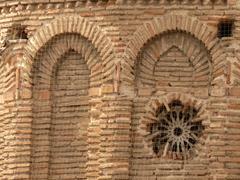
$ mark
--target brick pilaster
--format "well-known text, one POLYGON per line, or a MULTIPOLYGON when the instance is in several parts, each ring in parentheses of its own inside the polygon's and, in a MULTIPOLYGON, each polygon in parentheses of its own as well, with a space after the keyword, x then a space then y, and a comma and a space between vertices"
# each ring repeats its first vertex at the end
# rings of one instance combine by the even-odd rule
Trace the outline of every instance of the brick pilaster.
POLYGON ((101 130, 100 135, 101 142, 100 147, 100 160, 99 158, 100 164, 100 177, 99 179, 103 180, 107 180, 120 179, 125 180, 129 179, 129 171, 130 167, 129 163, 130 155, 130 130, 131 118, 132 104, 132 100, 125 96, 113 95, 108 95, 103 97, 102 102, 102 113, 100 117, 100 126, 101 130))

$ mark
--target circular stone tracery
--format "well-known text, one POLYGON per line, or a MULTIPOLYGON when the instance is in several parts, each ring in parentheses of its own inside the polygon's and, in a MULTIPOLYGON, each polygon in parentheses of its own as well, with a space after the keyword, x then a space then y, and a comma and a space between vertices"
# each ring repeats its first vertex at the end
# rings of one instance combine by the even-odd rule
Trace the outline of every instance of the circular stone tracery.
POLYGON ((201 121, 194 121, 198 113, 196 109, 190 106, 184 106, 179 100, 175 100, 168 104, 168 109, 163 105, 158 109, 157 114, 157 121, 148 125, 149 133, 148 138, 152 139, 153 150, 156 154, 164 157, 167 155, 171 155, 175 154, 178 158, 182 158, 186 159, 189 155, 189 154, 193 149, 194 145, 198 142, 199 138, 201 135, 204 128, 201 121))

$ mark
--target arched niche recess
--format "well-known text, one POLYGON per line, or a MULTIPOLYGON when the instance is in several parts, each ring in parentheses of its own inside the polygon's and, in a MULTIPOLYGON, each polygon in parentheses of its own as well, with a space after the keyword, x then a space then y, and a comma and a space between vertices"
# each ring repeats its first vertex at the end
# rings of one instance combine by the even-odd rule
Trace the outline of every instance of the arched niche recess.
MULTIPOLYGON (((212 76, 211 79, 211 84, 219 79, 224 83, 226 82, 226 75, 224 69, 226 65, 226 56, 221 47, 221 43, 219 43, 219 40, 216 35, 216 30, 203 23, 196 18, 189 17, 180 15, 163 15, 165 16, 157 17, 153 18, 153 20, 145 22, 135 31, 125 50, 123 55, 123 59, 121 63, 121 75, 119 79, 120 81, 120 90, 125 93, 129 94, 134 92, 133 86, 135 87, 138 75, 139 60, 147 57, 142 57, 145 51, 152 51, 146 48, 155 48, 152 44, 156 43, 160 39, 168 41, 168 49, 165 48, 163 43, 161 49, 156 49, 159 57, 148 57, 154 59, 162 57, 168 58, 169 54, 173 53, 175 50, 181 57, 190 58, 190 55, 197 55, 189 53, 197 53, 194 51, 201 50, 207 52, 208 56, 203 59, 209 58, 210 62, 210 71, 212 76), (183 39, 195 44, 198 43, 200 48, 195 49, 189 44, 181 44, 185 42, 182 42, 178 44, 174 44, 173 40, 166 37, 173 36, 174 33, 184 34, 185 37, 183 39), (184 48, 188 48, 189 52, 184 48)), ((147 70, 152 72, 150 73, 154 73, 151 68, 147 70)), ((149 84, 154 83, 150 80, 149 84)), ((181 37, 176 37, 179 39, 183 38, 181 37)), ((152 77, 147 77, 151 80, 152 77)), ((205 62, 201 60, 200 62, 205 62)))
POLYGON ((198 88, 208 88, 211 82, 212 72, 211 62, 211 58, 209 53, 202 42, 198 40, 190 34, 180 31, 171 31, 159 35, 155 37, 144 46, 139 54, 137 58, 136 65, 136 86, 140 88, 141 87, 147 87, 156 88, 156 90, 167 88, 189 88, 193 89, 198 88))
POLYGON ((31 179, 86 179, 86 172, 88 157, 87 150, 87 133, 88 125, 90 120, 89 115, 89 88, 100 86, 102 79, 102 72, 100 56, 96 49, 86 38, 74 33, 66 33, 55 36, 44 45, 37 53, 33 66, 33 111, 31 157, 31 179))

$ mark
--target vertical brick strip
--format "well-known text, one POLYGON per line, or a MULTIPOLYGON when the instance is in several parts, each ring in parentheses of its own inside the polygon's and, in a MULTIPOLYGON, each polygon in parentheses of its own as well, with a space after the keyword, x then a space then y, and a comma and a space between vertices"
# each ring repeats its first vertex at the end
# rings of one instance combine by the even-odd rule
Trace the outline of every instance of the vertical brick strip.
POLYGON ((17 97, 18 91, 21 87, 20 81, 21 77, 21 69, 16 69, 16 62, 20 59, 15 56, 10 59, 12 62, 11 66, 7 65, 5 70, 6 70, 4 81, 5 88, 3 97, 4 103, 4 107, 7 114, 3 116, 5 118, 4 123, 4 132, 3 136, 4 140, 4 144, 3 161, 4 165, 3 176, 1 179, 30 179, 30 150, 31 118, 31 109, 29 101, 24 99, 17 97))
POLYGON ((132 100, 124 96, 113 95, 103 96, 102 103, 103 101, 102 108, 102 113, 100 117, 100 126, 101 130, 100 135, 101 142, 100 147, 100 160, 99 158, 100 164, 100 177, 99 179, 103 180, 118 179, 125 180, 129 179, 129 172, 130 166, 129 168, 130 150, 130 130, 131 118, 132 100))
POLYGON ((100 127, 99 116, 101 112, 101 108, 102 102, 100 98, 98 97, 92 97, 90 101, 91 110, 90 111, 90 122, 88 128, 88 137, 87 141, 88 145, 88 158, 87 167, 86 176, 88 180, 96 180, 99 176, 99 156, 100 136, 100 127))
POLYGON ((4 64, 1 58, 0 67, 0 88, 1 86, 0 93, 0 126, 0 130, 1 128, 0 135, 0 179, 3 179, 3 175, 5 166, 4 161, 4 153, 5 143, 4 132, 6 125, 5 127, 6 116, 8 113, 7 108, 5 107, 3 94, 4 92, 4 85, 5 69, 4 64))

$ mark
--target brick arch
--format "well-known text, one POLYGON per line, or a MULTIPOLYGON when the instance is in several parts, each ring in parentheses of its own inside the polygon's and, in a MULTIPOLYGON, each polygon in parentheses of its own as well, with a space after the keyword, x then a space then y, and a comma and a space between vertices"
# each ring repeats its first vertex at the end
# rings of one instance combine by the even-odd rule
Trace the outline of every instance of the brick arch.
MULTIPOLYGON (((40 28, 29 40, 25 48, 25 54, 24 59, 29 65, 31 70, 31 64, 33 64, 36 56, 39 50, 48 42, 54 37, 61 34, 70 33, 75 33, 80 35, 90 41, 97 50, 101 58, 102 64, 106 64, 115 58, 113 46, 109 38, 105 34, 99 27, 94 25, 84 18, 77 16, 69 16, 65 17, 61 17, 54 20, 48 24, 40 28)), ((105 72, 106 70, 106 78, 111 78, 114 67, 110 66, 110 67, 106 65, 105 72)))
MULTIPOLYGON (((73 164, 81 164, 79 170, 81 178, 86 178, 87 174, 86 169, 87 163, 86 159, 82 160, 79 154, 82 153, 87 158, 87 132, 90 119, 88 112, 91 108, 89 104, 90 93, 90 89, 102 85, 102 63, 100 55, 91 43, 85 38, 75 33, 64 33, 56 36, 49 41, 40 49, 36 55, 36 59, 33 64, 33 97, 32 110, 33 114, 31 144, 31 178, 36 179, 40 178, 58 177, 56 172, 60 171, 64 172, 61 168, 68 165, 56 166, 59 160, 58 155, 59 153, 56 149, 64 149, 63 154, 68 157, 71 148, 75 150, 74 158, 69 158, 69 166, 73 164), (58 143, 55 139, 59 139, 58 130, 62 133, 64 141, 74 146, 60 146, 57 148, 58 143), (62 116, 62 121, 60 122, 58 113, 62 116), (43 154, 45 161, 41 160, 43 154), (61 123, 65 123, 65 126, 61 126, 61 123), (84 135, 80 136, 80 131, 84 135), (75 63, 79 61, 80 65, 75 63), (74 119, 71 115, 75 115, 74 119), (68 128, 72 129, 69 132, 68 128), (74 60, 73 64, 70 63, 74 60), (69 150, 64 150, 68 148, 69 150)), ((74 170, 78 169, 74 165, 74 170)))
POLYGON ((202 42, 201 43, 192 36, 183 32, 172 32, 164 33, 159 36, 155 37, 152 41, 146 44, 144 50, 140 53, 139 58, 136 69, 138 72, 138 76, 136 77, 138 84, 154 86, 154 83, 156 86, 159 80, 161 86, 164 86, 164 84, 170 84, 175 87, 206 87, 210 86, 212 70, 211 63, 211 59, 202 42))
MULTIPOLYGON (((102 81, 102 62, 98 52, 96 50, 92 45, 87 39, 82 37, 77 34, 73 33, 66 33, 68 34, 64 34, 56 36, 49 42, 45 45, 45 47, 40 49, 38 53, 36 61, 34 63, 34 67, 38 66, 39 64, 41 69, 40 73, 44 74, 44 71, 46 68, 47 72, 47 79, 45 74, 45 83, 51 83, 51 74, 54 70, 53 68, 57 65, 59 60, 64 54, 70 50, 73 50, 78 53, 81 54, 88 68, 93 74, 90 78, 90 82, 92 83, 91 87, 100 86, 102 81), (48 66, 47 67, 43 65, 46 61, 48 62, 48 66), (46 59, 40 59, 39 57, 43 57, 46 59)), ((36 76, 35 73, 38 73, 39 69, 33 69, 34 77, 36 76)))
POLYGON ((137 29, 134 34, 131 40, 127 46, 124 53, 123 58, 122 65, 122 71, 120 81, 126 83, 126 85, 132 85, 135 78, 133 73, 136 60, 138 56, 145 44, 149 42, 156 36, 158 36, 164 33, 172 31, 177 32, 184 32, 193 36, 197 39, 202 42, 209 53, 211 57, 213 69, 213 79, 221 75, 225 76, 223 72, 219 74, 219 70, 224 62, 223 62, 225 55, 221 49, 219 42, 219 40, 216 36, 216 32, 207 25, 194 18, 184 16, 180 15, 166 15, 161 17, 157 17, 150 21, 146 22, 137 29))

